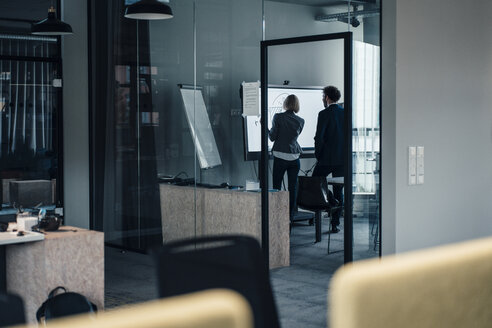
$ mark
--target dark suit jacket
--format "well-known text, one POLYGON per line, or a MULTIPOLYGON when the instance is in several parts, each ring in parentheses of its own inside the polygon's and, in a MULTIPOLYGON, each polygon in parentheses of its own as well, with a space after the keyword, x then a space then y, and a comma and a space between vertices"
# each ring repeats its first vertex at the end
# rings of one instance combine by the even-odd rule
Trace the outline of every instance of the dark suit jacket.
POLYGON ((302 131, 304 124, 304 119, 303 119, 290 110, 280 113, 275 114, 272 121, 272 127, 269 133, 270 140, 275 142, 274 143, 272 150, 287 153, 297 154, 303 152, 297 141, 298 137, 302 131))
POLYGON ((317 128, 315 138, 315 154, 319 165, 343 165, 344 163, 343 153, 344 141, 344 113, 343 108, 336 104, 332 104, 319 113, 317 123, 317 128))

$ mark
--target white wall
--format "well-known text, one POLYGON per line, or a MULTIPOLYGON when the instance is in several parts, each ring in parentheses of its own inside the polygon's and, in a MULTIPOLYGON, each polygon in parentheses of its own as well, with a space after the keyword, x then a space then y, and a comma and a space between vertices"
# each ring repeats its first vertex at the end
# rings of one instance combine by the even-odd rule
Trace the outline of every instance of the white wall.
POLYGON ((88 142, 89 138, 88 115, 88 60, 87 27, 87 1, 63 0, 62 5, 63 20, 72 26, 74 34, 63 37, 62 44, 63 72, 64 79, 63 84, 63 126, 64 148, 64 196, 65 224, 85 228, 89 228, 89 149, 88 142))
POLYGON ((492 2, 488 0, 476 0, 472 3, 455 0, 414 1, 396 0, 396 6, 389 1, 383 3, 383 109, 383 146, 382 150, 383 190, 383 253, 399 252, 492 235, 492 205, 490 191, 492 184, 492 26, 489 22, 492 11, 492 2), (407 186, 407 149, 409 145, 425 146, 425 185, 407 186), (393 247, 390 233, 393 228, 396 232, 393 247), (394 187, 395 199, 390 195, 394 187), (392 27, 392 16, 397 18, 392 27), (395 106, 391 103, 394 96, 395 106), (390 86, 395 80, 395 87, 390 86), (392 50, 396 56, 391 57, 392 50))

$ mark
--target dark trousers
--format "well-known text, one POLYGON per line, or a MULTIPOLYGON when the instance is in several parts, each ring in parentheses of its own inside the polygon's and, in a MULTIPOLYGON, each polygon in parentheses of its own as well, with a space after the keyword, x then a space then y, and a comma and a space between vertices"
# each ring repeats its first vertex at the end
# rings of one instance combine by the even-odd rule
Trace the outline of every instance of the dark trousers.
POLYGON ((273 170, 272 176, 273 184, 273 188, 276 189, 281 190, 281 186, 284 175, 287 170, 288 181, 289 199, 289 211, 291 218, 296 207, 297 191, 297 179, 298 173, 300 169, 300 163, 299 159, 289 161, 274 157, 273 170))
MULTIPOLYGON (((321 165, 317 164, 313 172, 312 176, 321 176, 326 177, 331 173, 333 177, 340 177, 344 176, 344 169, 343 165, 321 165)), ((341 206, 343 203, 343 196, 342 192, 343 186, 339 185, 333 185, 333 192, 334 196, 338 201, 341 206)), ((340 223, 340 215, 341 211, 337 211, 333 213, 332 224, 338 226, 340 223)))

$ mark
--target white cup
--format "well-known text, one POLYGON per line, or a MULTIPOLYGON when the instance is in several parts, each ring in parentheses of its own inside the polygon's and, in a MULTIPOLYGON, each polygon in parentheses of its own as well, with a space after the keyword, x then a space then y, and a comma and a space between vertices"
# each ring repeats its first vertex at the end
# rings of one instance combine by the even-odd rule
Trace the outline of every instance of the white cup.
POLYGON ((33 216, 28 216, 24 217, 18 217, 17 220, 17 229, 20 231, 31 231, 32 227, 38 223, 38 218, 33 216))

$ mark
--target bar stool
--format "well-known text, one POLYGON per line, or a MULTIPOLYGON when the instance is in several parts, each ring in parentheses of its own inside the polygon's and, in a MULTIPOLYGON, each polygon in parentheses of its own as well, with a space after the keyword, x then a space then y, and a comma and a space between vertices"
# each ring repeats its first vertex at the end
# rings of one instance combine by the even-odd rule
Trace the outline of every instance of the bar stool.
MULTIPOLYGON (((342 207, 338 203, 338 202, 334 197, 332 192, 328 189, 328 185, 325 177, 299 176, 298 181, 299 188, 298 191, 297 203, 298 207, 315 213, 315 242, 321 242, 322 212, 325 211, 329 214, 330 220, 330 226, 331 226, 333 215, 336 211, 340 211, 342 207)), ((331 237, 331 233, 329 233, 328 240, 328 254, 329 252, 331 237)))

